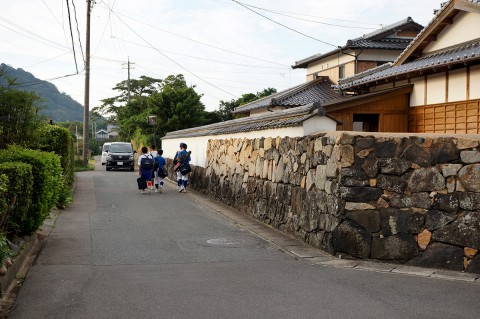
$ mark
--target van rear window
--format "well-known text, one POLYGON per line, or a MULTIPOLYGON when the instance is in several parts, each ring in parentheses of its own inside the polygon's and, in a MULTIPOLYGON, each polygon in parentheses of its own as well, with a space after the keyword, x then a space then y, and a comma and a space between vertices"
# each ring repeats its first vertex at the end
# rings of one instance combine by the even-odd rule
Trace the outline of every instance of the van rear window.
POLYGON ((103 151, 105 152, 109 150, 110 145, 103 145, 103 151))

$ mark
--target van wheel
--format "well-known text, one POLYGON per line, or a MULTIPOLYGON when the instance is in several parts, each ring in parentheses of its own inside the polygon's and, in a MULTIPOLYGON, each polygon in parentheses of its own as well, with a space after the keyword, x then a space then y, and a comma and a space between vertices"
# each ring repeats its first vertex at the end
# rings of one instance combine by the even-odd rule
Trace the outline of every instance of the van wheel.
POLYGON ((110 167, 106 167, 106 171, 110 171, 112 169, 110 167))

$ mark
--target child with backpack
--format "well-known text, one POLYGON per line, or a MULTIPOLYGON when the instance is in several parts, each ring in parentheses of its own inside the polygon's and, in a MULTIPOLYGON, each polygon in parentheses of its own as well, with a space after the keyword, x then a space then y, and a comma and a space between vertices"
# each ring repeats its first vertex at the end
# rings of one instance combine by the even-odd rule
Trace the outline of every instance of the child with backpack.
POLYGON ((174 160, 175 165, 175 169, 177 173, 177 179, 178 191, 185 193, 188 182, 188 173, 192 170, 189 164, 191 160, 190 156, 191 152, 186 150, 188 145, 184 143, 180 143, 180 150, 176 154, 174 160))
POLYGON ((158 151, 158 155, 154 158, 154 166, 158 169, 154 170, 155 176, 154 187, 155 185, 155 192, 159 192, 162 193, 163 191, 164 179, 168 174, 166 170, 166 162, 162 155, 163 155, 163 150, 159 149, 158 151))
POLYGON ((142 195, 146 193, 146 189, 149 190, 149 185, 148 187, 147 181, 151 183, 153 168, 153 162, 154 162, 152 157, 148 152, 148 148, 143 146, 141 150, 143 154, 139 156, 138 160, 139 172, 140 178, 137 180, 139 185, 138 186, 141 191, 142 195))

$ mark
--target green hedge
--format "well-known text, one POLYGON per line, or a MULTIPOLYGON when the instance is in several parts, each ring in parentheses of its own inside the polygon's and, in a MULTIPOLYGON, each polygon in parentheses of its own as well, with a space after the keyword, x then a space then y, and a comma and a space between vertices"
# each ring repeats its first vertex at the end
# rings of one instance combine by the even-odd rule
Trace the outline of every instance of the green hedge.
POLYGON ((0 218, 0 227, 3 232, 13 235, 25 233, 24 232, 25 225, 31 224, 29 213, 32 201, 32 191, 33 185, 32 166, 29 164, 18 162, 5 162, 0 164, 0 174, 5 174, 8 178, 7 188, 5 194, 6 199, 9 205, 0 218))
POLYGON ((37 230, 49 214, 51 209, 57 204, 61 190, 63 186, 62 171, 59 156, 53 153, 36 150, 25 149, 17 146, 11 146, 5 150, 0 150, 0 163, 9 162, 16 162, 27 163, 32 166, 32 174, 34 182, 34 186, 32 190, 32 203, 29 209, 27 222, 23 225, 22 234, 29 234, 37 230))
POLYGON ((7 213, 6 212, 8 206, 7 205, 6 195, 7 191, 8 183, 8 179, 6 175, 2 174, 0 174, 0 216, 2 216, 7 213))
POLYGON ((61 164, 63 172, 62 188, 61 189, 59 199, 57 205, 60 207, 65 207, 71 199, 71 191, 74 180, 75 165, 74 150, 74 139, 71 133, 68 129, 53 125, 46 125, 38 130, 40 138, 40 148, 42 151, 51 152, 61 156, 61 164))

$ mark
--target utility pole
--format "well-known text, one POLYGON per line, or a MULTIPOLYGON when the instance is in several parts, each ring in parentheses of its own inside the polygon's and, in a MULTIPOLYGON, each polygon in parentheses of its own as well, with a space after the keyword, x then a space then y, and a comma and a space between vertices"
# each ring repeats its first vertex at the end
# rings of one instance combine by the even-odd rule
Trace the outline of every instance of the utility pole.
POLYGON ((90 20, 92 4, 92 0, 87 0, 87 7, 86 30, 86 36, 85 71, 85 82, 84 105, 83 128, 83 157, 83 163, 86 167, 88 164, 89 134, 89 109, 90 77, 90 20))
MULTIPOLYGON (((128 71, 127 70, 128 76, 127 85, 128 93, 127 98, 127 102, 131 101, 130 100, 130 95, 131 97, 130 90, 130 71, 131 67, 132 69, 135 67, 133 67, 135 63, 131 63, 129 60, 129 56, 126 64, 128 71)), ((123 63, 122 67, 126 66, 125 65, 125 63, 123 63)))

